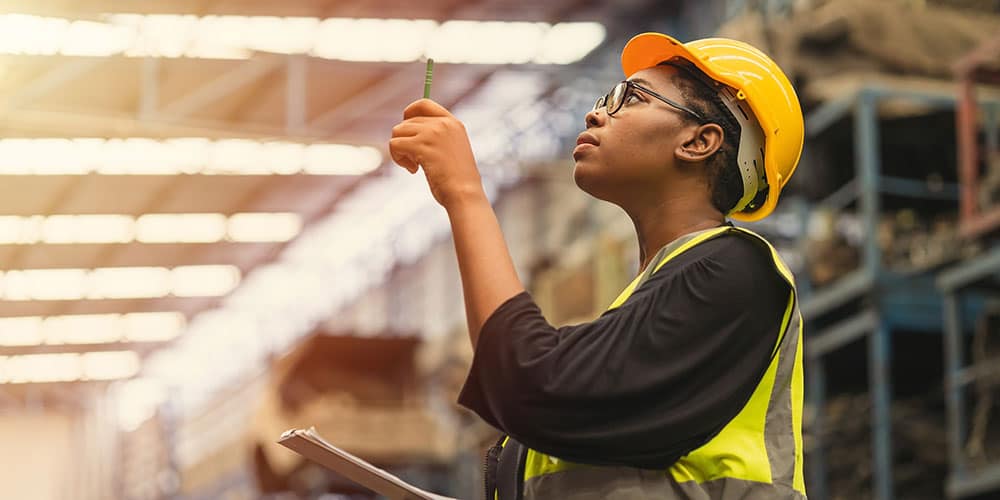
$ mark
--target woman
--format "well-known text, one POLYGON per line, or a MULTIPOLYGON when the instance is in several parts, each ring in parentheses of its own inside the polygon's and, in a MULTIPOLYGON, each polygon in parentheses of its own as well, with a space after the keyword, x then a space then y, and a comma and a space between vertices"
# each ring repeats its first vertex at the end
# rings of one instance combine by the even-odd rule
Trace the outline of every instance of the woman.
POLYGON ((463 126, 445 109, 426 98, 408 106, 389 143, 393 160, 412 172, 422 166, 432 193, 449 214, 459 263, 474 360, 459 402, 508 435, 487 454, 487 497, 580 499, 629 498, 804 498, 801 434, 802 394, 801 331, 793 278, 766 240, 726 222, 726 217, 754 221, 769 215, 798 161, 803 141, 803 121, 797 98, 785 75, 765 54, 742 42, 710 38, 683 44, 664 34, 646 33, 634 37, 623 49, 622 64, 626 79, 597 101, 573 150, 575 183, 590 195, 620 206, 634 222, 640 254, 639 274, 602 316, 590 323, 556 328, 548 324, 517 276, 494 213, 485 194, 463 126))

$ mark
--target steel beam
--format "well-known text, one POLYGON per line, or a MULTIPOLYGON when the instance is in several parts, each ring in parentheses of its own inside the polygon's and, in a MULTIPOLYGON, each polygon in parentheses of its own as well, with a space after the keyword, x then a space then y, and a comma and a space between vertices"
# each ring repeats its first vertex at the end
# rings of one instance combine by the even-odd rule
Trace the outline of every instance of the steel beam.
POLYGON ((348 124, 368 114, 372 109, 376 109, 393 100, 401 93, 409 91, 414 94, 414 98, 419 97, 417 93, 413 92, 414 82, 409 71, 399 70, 392 75, 380 79, 360 93, 331 108, 309 121, 306 128, 311 131, 325 130, 335 124, 348 124))
POLYGON ((8 97, 2 107, 3 111, 25 108, 35 101, 57 90, 62 87, 73 83, 84 73, 96 67, 108 59, 102 58, 76 58, 62 64, 58 64, 37 78, 22 85, 23 90, 8 97))
POLYGON ((307 115, 307 92, 308 88, 307 73, 308 67, 306 57, 297 55, 287 57, 285 128, 288 135, 293 135, 305 126, 307 115))
POLYGON ((824 364, 821 357, 815 357, 809 356, 806 361, 807 379, 808 383, 807 398, 813 410, 813 418, 809 428, 813 443, 809 453, 810 474, 808 488, 809 494, 814 498, 822 500, 828 497, 826 477, 825 445, 823 435, 825 428, 824 412, 826 400, 826 380, 824 364))
POLYGON ((835 191, 822 200, 819 205, 826 208, 837 211, 842 210, 858 198, 857 178, 853 178, 847 182, 835 191))
POLYGON ((978 212, 977 202, 978 170, 978 148, 976 144, 976 101, 975 88, 971 79, 965 78, 960 81, 958 90, 960 97, 955 110, 959 168, 959 177, 962 188, 962 193, 960 205, 960 220, 964 223, 973 219, 978 212))
POLYGON ((141 68, 141 84, 138 115, 139 119, 149 119, 155 116, 156 111, 159 104, 159 89, 160 63, 158 58, 147 57, 143 60, 141 68))
POLYGON ((805 119, 805 128, 807 136, 815 136, 819 134, 841 118, 845 116, 855 108, 857 97, 856 93, 851 93, 840 98, 825 103, 815 110, 810 113, 805 119))
POLYGON ((994 357, 968 367, 962 368, 955 373, 955 384, 959 387, 971 384, 976 381, 982 378, 992 378, 1000 375, 1000 357, 994 357))
POLYGON ((158 120, 177 121, 231 93, 256 81, 272 72, 284 62, 283 58, 275 56, 253 58, 240 64, 237 68, 227 72, 222 75, 163 107, 157 115, 158 120))
POLYGON ((979 281, 1000 272, 1000 247, 996 247, 989 253, 964 262, 950 269, 939 274, 937 280, 937 286, 943 293, 952 293, 957 290, 974 284, 979 281))
POLYGON ((860 296, 871 288, 874 283, 873 277, 863 269, 856 269, 838 280, 833 284, 816 291, 802 304, 801 311, 805 320, 814 320, 833 309, 851 300, 860 296))
POLYGON ((963 477, 951 478, 947 481, 946 488, 946 492, 949 498, 959 498, 977 495, 997 490, 1000 486, 1000 464, 996 464, 982 469, 973 474, 963 477))
POLYGON ((879 325, 879 317, 874 310, 868 309, 823 330, 816 334, 809 336, 806 346, 806 350, 809 358, 819 358, 874 331, 879 325))
POLYGON ((880 141, 877 111, 878 99, 875 94, 866 90, 862 91, 855 107, 854 146, 856 176, 859 182, 860 195, 859 200, 862 223, 865 232, 862 259, 862 266, 877 283, 880 272, 881 262, 881 250, 878 244, 878 233, 880 206, 880 141))
POLYGON ((959 184, 947 183, 942 185, 940 190, 931 190, 928 186, 927 182, 919 180, 900 177, 888 176, 884 175, 880 177, 881 192, 883 193, 906 197, 955 201, 959 200, 959 184))
POLYGON ((892 398, 891 379, 891 333, 884 321, 880 321, 874 332, 869 337, 869 381, 872 404, 873 490, 875 498, 881 500, 892 500, 893 496, 893 472, 891 405, 892 398))
MULTIPOLYGON (((859 205, 865 234, 862 258, 862 267, 871 278, 876 289, 873 297, 876 309, 881 306, 877 291, 881 272, 881 249, 878 244, 878 231, 880 207, 880 143, 878 119, 879 96, 877 92, 866 89, 860 92, 855 107, 854 128, 855 167, 860 189, 859 205)), ((869 338, 869 387, 872 403, 873 489, 874 497, 879 500, 891 500, 893 496, 891 426, 891 396, 890 365, 891 339, 888 327, 881 318, 873 333, 869 338)))

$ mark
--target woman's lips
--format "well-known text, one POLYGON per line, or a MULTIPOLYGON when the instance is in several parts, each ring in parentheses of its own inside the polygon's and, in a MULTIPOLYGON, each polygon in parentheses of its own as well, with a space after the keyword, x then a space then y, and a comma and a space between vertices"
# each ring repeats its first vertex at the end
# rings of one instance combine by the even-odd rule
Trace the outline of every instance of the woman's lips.
POLYGON ((594 136, 587 132, 582 132, 577 139, 577 145, 573 151, 573 155, 574 159, 578 160, 580 155, 584 154, 584 152, 592 148, 598 147, 600 141, 594 136))
POLYGON ((580 156, 584 154, 588 150, 597 148, 597 146, 593 144, 584 142, 585 143, 580 143, 575 147, 573 151, 573 155, 574 159, 578 160, 580 156))
POLYGON ((577 141, 577 145, 585 144, 590 144, 595 146, 599 145, 599 140, 593 135, 588 132, 583 132, 578 135, 577 141))

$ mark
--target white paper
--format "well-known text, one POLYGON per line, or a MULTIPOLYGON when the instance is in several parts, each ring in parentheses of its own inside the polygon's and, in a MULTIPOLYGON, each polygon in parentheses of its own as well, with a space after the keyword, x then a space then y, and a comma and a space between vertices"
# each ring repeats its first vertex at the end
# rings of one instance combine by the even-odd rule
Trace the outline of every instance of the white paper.
POLYGON ((395 476, 327 442, 314 428, 306 429, 291 429, 282 434, 278 442, 303 456, 332 470, 353 481, 393 500, 458 500, 453 498, 431 493, 409 484, 395 476))

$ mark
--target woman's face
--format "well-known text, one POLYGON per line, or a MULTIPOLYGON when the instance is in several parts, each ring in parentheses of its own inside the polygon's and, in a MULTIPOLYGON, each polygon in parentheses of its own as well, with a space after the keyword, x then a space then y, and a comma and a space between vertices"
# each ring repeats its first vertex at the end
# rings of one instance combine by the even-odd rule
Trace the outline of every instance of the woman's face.
MULTIPOLYGON (((651 189, 655 191, 669 181, 676 164, 674 152, 685 139, 684 131, 694 131, 698 125, 686 122, 684 112, 640 91, 633 90, 626 95, 623 105, 613 116, 608 116, 605 106, 586 114, 586 131, 579 135, 577 147, 572 151, 575 162, 574 179, 579 187, 597 198, 620 204, 651 189)), ((687 104, 671 80, 677 69, 669 66, 657 66, 636 72, 630 80, 667 98, 682 104, 687 104)))

